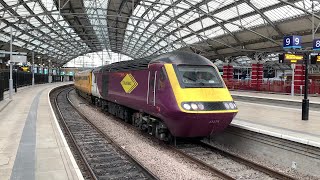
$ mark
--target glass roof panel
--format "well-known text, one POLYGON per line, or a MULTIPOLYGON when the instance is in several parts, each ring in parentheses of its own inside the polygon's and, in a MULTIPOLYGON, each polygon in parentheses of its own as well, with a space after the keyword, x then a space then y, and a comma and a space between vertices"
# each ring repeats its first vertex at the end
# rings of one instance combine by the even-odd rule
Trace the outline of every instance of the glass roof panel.
POLYGON ((218 37, 219 36, 225 34, 225 31, 220 27, 217 27, 213 28, 204 32, 207 37, 210 38, 218 37))
POLYGON ((178 21, 183 22, 181 23, 185 23, 195 20, 197 18, 199 18, 199 14, 196 12, 191 11, 184 15, 179 18, 178 17, 178 21))
POLYGON ((35 14, 39 14, 44 12, 39 3, 37 1, 33 7, 32 6, 33 11, 35 14))
POLYGON ((197 30, 203 29, 202 24, 200 21, 198 21, 194 23, 190 25, 189 24, 189 28, 190 28, 194 31, 199 31, 197 30))
POLYGON ((217 23, 210 18, 208 17, 203 19, 202 18, 202 22, 203 28, 205 28, 209 26, 215 25, 217 23))
POLYGON ((6 25, 6 24, 0 21, 0 29, 8 25, 6 25))
POLYGON ((255 6, 260 9, 274 5, 279 3, 279 0, 269 0, 265 1, 257 0, 251 0, 250 2, 255 6))
POLYGON ((212 12, 222 7, 230 4, 234 2, 233 0, 213 0, 215 1, 211 1, 207 3, 207 5, 200 6, 203 7, 200 9, 206 10, 204 9, 209 9, 209 12, 212 12))
POLYGON ((246 3, 243 3, 237 6, 236 7, 237 12, 241 15, 243 15, 254 11, 255 10, 246 3))
POLYGON ((41 0, 42 3, 47 10, 51 10, 55 9, 55 6, 53 1, 45 0, 41 0))
POLYGON ((172 19, 166 15, 163 15, 161 16, 157 19, 158 24, 159 23, 161 24, 159 25, 164 25, 165 24, 170 20, 172 19))
POLYGON ((6 0, 6 4, 10 6, 18 4, 18 0, 6 0))
POLYGON ((20 13, 18 14, 21 16, 29 16, 30 14, 28 10, 22 5, 18 6, 18 7, 16 11, 20 13))
POLYGON ((110 64, 115 62, 131 60, 132 58, 129 57, 123 54, 116 53, 112 53, 114 52, 103 50, 105 51, 102 51, 91 53, 86 54, 82 56, 80 56, 71 60, 66 64, 62 67, 97 67, 103 65, 110 64))
POLYGON ((188 44, 192 44, 199 41, 199 38, 195 35, 193 35, 189 37, 184 39, 184 41, 188 43, 188 44))
POLYGON ((284 19, 286 19, 294 17, 298 15, 304 14, 304 12, 300 10, 296 9, 293 11, 291 7, 291 6, 286 5, 288 6, 283 6, 278 8, 267 11, 264 14, 272 21, 278 21, 284 19))
POLYGON ((247 28, 252 27, 253 27, 264 24, 265 23, 263 19, 260 15, 261 14, 259 14, 251 16, 241 19, 242 25, 247 28))
POLYGON ((238 14, 236 8, 237 7, 232 7, 232 8, 225 10, 214 15, 214 16, 224 20, 227 20, 238 16, 238 14))
POLYGON ((240 29, 240 27, 234 24, 239 24, 240 24, 239 20, 237 21, 235 21, 233 25, 232 23, 229 23, 225 24, 225 26, 228 30, 232 32, 237 31, 241 30, 240 29))
MULTIPOLYGON (((247 1, 233 0, 150 0, 148 1, 141 1, 134 9, 128 25, 122 23, 118 28, 127 28, 124 35, 123 45, 121 50, 135 57, 148 55, 154 52, 160 53, 204 40, 208 39, 221 38, 218 36, 231 35, 223 29, 225 28, 234 33, 251 28, 250 31, 255 31, 254 27, 260 27, 269 26, 268 21, 264 20, 259 13, 254 11, 253 5, 268 17, 276 26, 279 21, 290 19, 303 15, 307 15, 305 12, 278 0, 270 0, 266 1, 254 0, 247 1), (248 5, 249 1, 252 5, 248 5)), ((65 55, 78 49, 80 54, 91 50, 82 39, 86 39, 77 35, 74 27, 70 27, 70 22, 65 21, 64 16, 59 16, 56 5, 53 0, 34 0, 30 1, 10 0, 0 0, 13 8, 19 15, 24 17, 14 19, 9 11, 3 12, 0 14, 10 22, 15 23, 18 28, 15 30, 16 44, 24 45, 24 40, 30 40, 30 44, 25 45, 28 48, 33 48, 39 44, 43 44, 42 47, 37 47, 36 51, 41 51, 50 50, 50 53, 64 54, 65 55), (20 2, 25 2, 27 6, 33 10, 41 20, 38 21, 35 17, 30 17, 30 13, 20 2), (26 30, 29 33, 21 34, 22 30, 26 30), (23 23, 25 24, 18 24, 18 20, 23 23), (39 6, 40 1, 44 7, 39 6), (53 12, 47 13, 48 10, 53 12)), ((109 42, 107 11, 109 0, 83 0, 85 11, 88 15, 90 24, 98 41, 92 42, 95 46, 99 46, 108 49, 117 45, 109 42)), ((312 0, 299 0, 287 2, 307 11, 311 12, 312 0)), ((317 1, 313 1, 316 13, 320 13, 320 3, 317 1)), ((123 9, 127 9, 130 14, 131 1, 122 1, 129 4, 124 4, 123 9)), ((1 23, 0 28, 7 27, 6 24, 1 23)), ((5 28, 4 31, 9 34, 9 29, 5 28)), ((121 36, 122 32, 116 35, 121 36)), ((117 39, 122 39, 122 37, 117 37, 117 39)), ((82 35, 87 32, 81 32, 82 35)), ((123 21, 126 17, 121 18, 123 21)))

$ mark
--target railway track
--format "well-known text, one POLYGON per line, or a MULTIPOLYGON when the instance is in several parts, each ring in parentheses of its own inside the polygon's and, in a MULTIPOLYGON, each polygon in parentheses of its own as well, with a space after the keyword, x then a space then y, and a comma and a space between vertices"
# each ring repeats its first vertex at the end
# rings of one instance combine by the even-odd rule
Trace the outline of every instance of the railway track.
POLYGON ((64 88, 55 96, 55 105, 61 120, 66 132, 71 138, 72 143, 80 155, 82 163, 87 171, 86 174, 90 174, 90 177, 85 177, 88 179, 152 179, 159 179, 136 160, 121 147, 105 134, 103 133, 96 127, 82 114, 75 108, 69 99, 68 94, 74 88, 64 88))
MULTIPOLYGON (((218 176, 223 179, 254 179, 259 180, 264 179, 296 179, 280 172, 275 171, 272 169, 263 166, 240 157, 221 150, 214 147, 201 141, 184 141, 177 144, 176 146, 168 145, 151 136, 152 140, 153 139, 163 146, 167 146, 175 152, 195 163, 210 170, 218 176)), ((117 121, 122 123, 126 127, 137 130, 129 124, 123 121, 117 121)), ((149 134, 138 131, 140 133, 144 135, 148 135, 149 134)), ((96 108, 93 104, 87 104, 94 108, 96 108)))
POLYGON ((173 150, 185 157, 200 165, 204 166, 208 168, 224 179, 254 179, 258 180, 263 179, 272 179, 291 180, 295 178, 256 163, 235 155, 229 153, 216 148, 204 142, 200 141, 189 141, 180 143, 175 146, 170 146, 173 150))

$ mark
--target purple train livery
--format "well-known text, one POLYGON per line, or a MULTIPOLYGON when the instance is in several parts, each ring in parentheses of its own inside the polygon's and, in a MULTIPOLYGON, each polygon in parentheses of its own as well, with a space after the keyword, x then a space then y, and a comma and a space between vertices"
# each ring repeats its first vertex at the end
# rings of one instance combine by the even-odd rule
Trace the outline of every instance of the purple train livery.
MULTIPOLYGON (((237 106, 234 102, 215 65, 210 61, 204 57, 197 54, 177 51, 177 52, 168 53, 152 59, 142 59, 115 63, 97 68, 91 71, 92 80, 88 81, 88 87, 92 87, 91 92, 83 92, 78 89, 78 92, 84 94, 91 99, 93 103, 110 113, 157 137, 162 140, 169 140, 173 137, 204 137, 222 131, 227 127, 238 112, 237 106)), ((79 72, 76 76, 75 84, 77 88, 77 78, 79 72)))

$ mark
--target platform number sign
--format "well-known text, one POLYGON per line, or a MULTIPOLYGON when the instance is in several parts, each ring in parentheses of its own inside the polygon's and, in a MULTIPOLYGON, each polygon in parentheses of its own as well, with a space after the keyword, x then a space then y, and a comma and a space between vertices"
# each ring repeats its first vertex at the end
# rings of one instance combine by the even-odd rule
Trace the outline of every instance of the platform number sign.
POLYGON ((301 36, 285 36, 283 40, 283 48, 291 48, 296 49, 301 48, 301 36))
POLYGON ((314 39, 313 42, 313 50, 320 50, 320 39, 314 39))

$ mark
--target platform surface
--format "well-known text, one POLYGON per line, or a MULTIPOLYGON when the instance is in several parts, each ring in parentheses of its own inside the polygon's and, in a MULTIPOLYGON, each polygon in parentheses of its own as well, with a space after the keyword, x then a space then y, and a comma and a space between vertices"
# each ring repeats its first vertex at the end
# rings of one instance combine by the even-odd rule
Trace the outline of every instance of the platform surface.
MULTIPOLYGON (((236 101, 239 109, 239 112, 234 120, 233 119, 232 125, 246 129, 286 139, 301 143, 310 145, 320 147, 320 110, 311 109, 309 113, 309 121, 302 120, 302 112, 301 107, 289 107, 278 104, 273 105, 253 102, 246 102, 242 100, 236 101)), ((251 92, 235 91, 230 91, 233 96, 256 97, 261 98, 274 99, 278 99, 288 101, 295 101, 302 102, 303 97, 299 96, 295 96, 293 97, 289 95, 273 94, 251 92)), ((310 103, 320 103, 320 97, 310 97, 310 103)))
POLYGON ((5 100, 0 102, 0 180, 15 179, 43 179, 47 180, 52 179, 83 179, 80 171, 63 136, 49 104, 48 92, 55 87, 71 83, 52 83, 50 84, 37 85, 18 89, 18 93, 14 94, 12 101, 8 100, 8 94, 5 94, 5 100))
MULTIPOLYGON (((290 101, 302 102, 303 96, 299 95, 292 96, 290 95, 281 94, 271 93, 256 92, 244 91, 230 91, 230 93, 234 96, 254 97, 259 98, 274 99, 290 101)), ((320 95, 318 96, 310 96, 309 94, 308 98, 310 102, 311 103, 315 103, 320 104, 320 95)))

